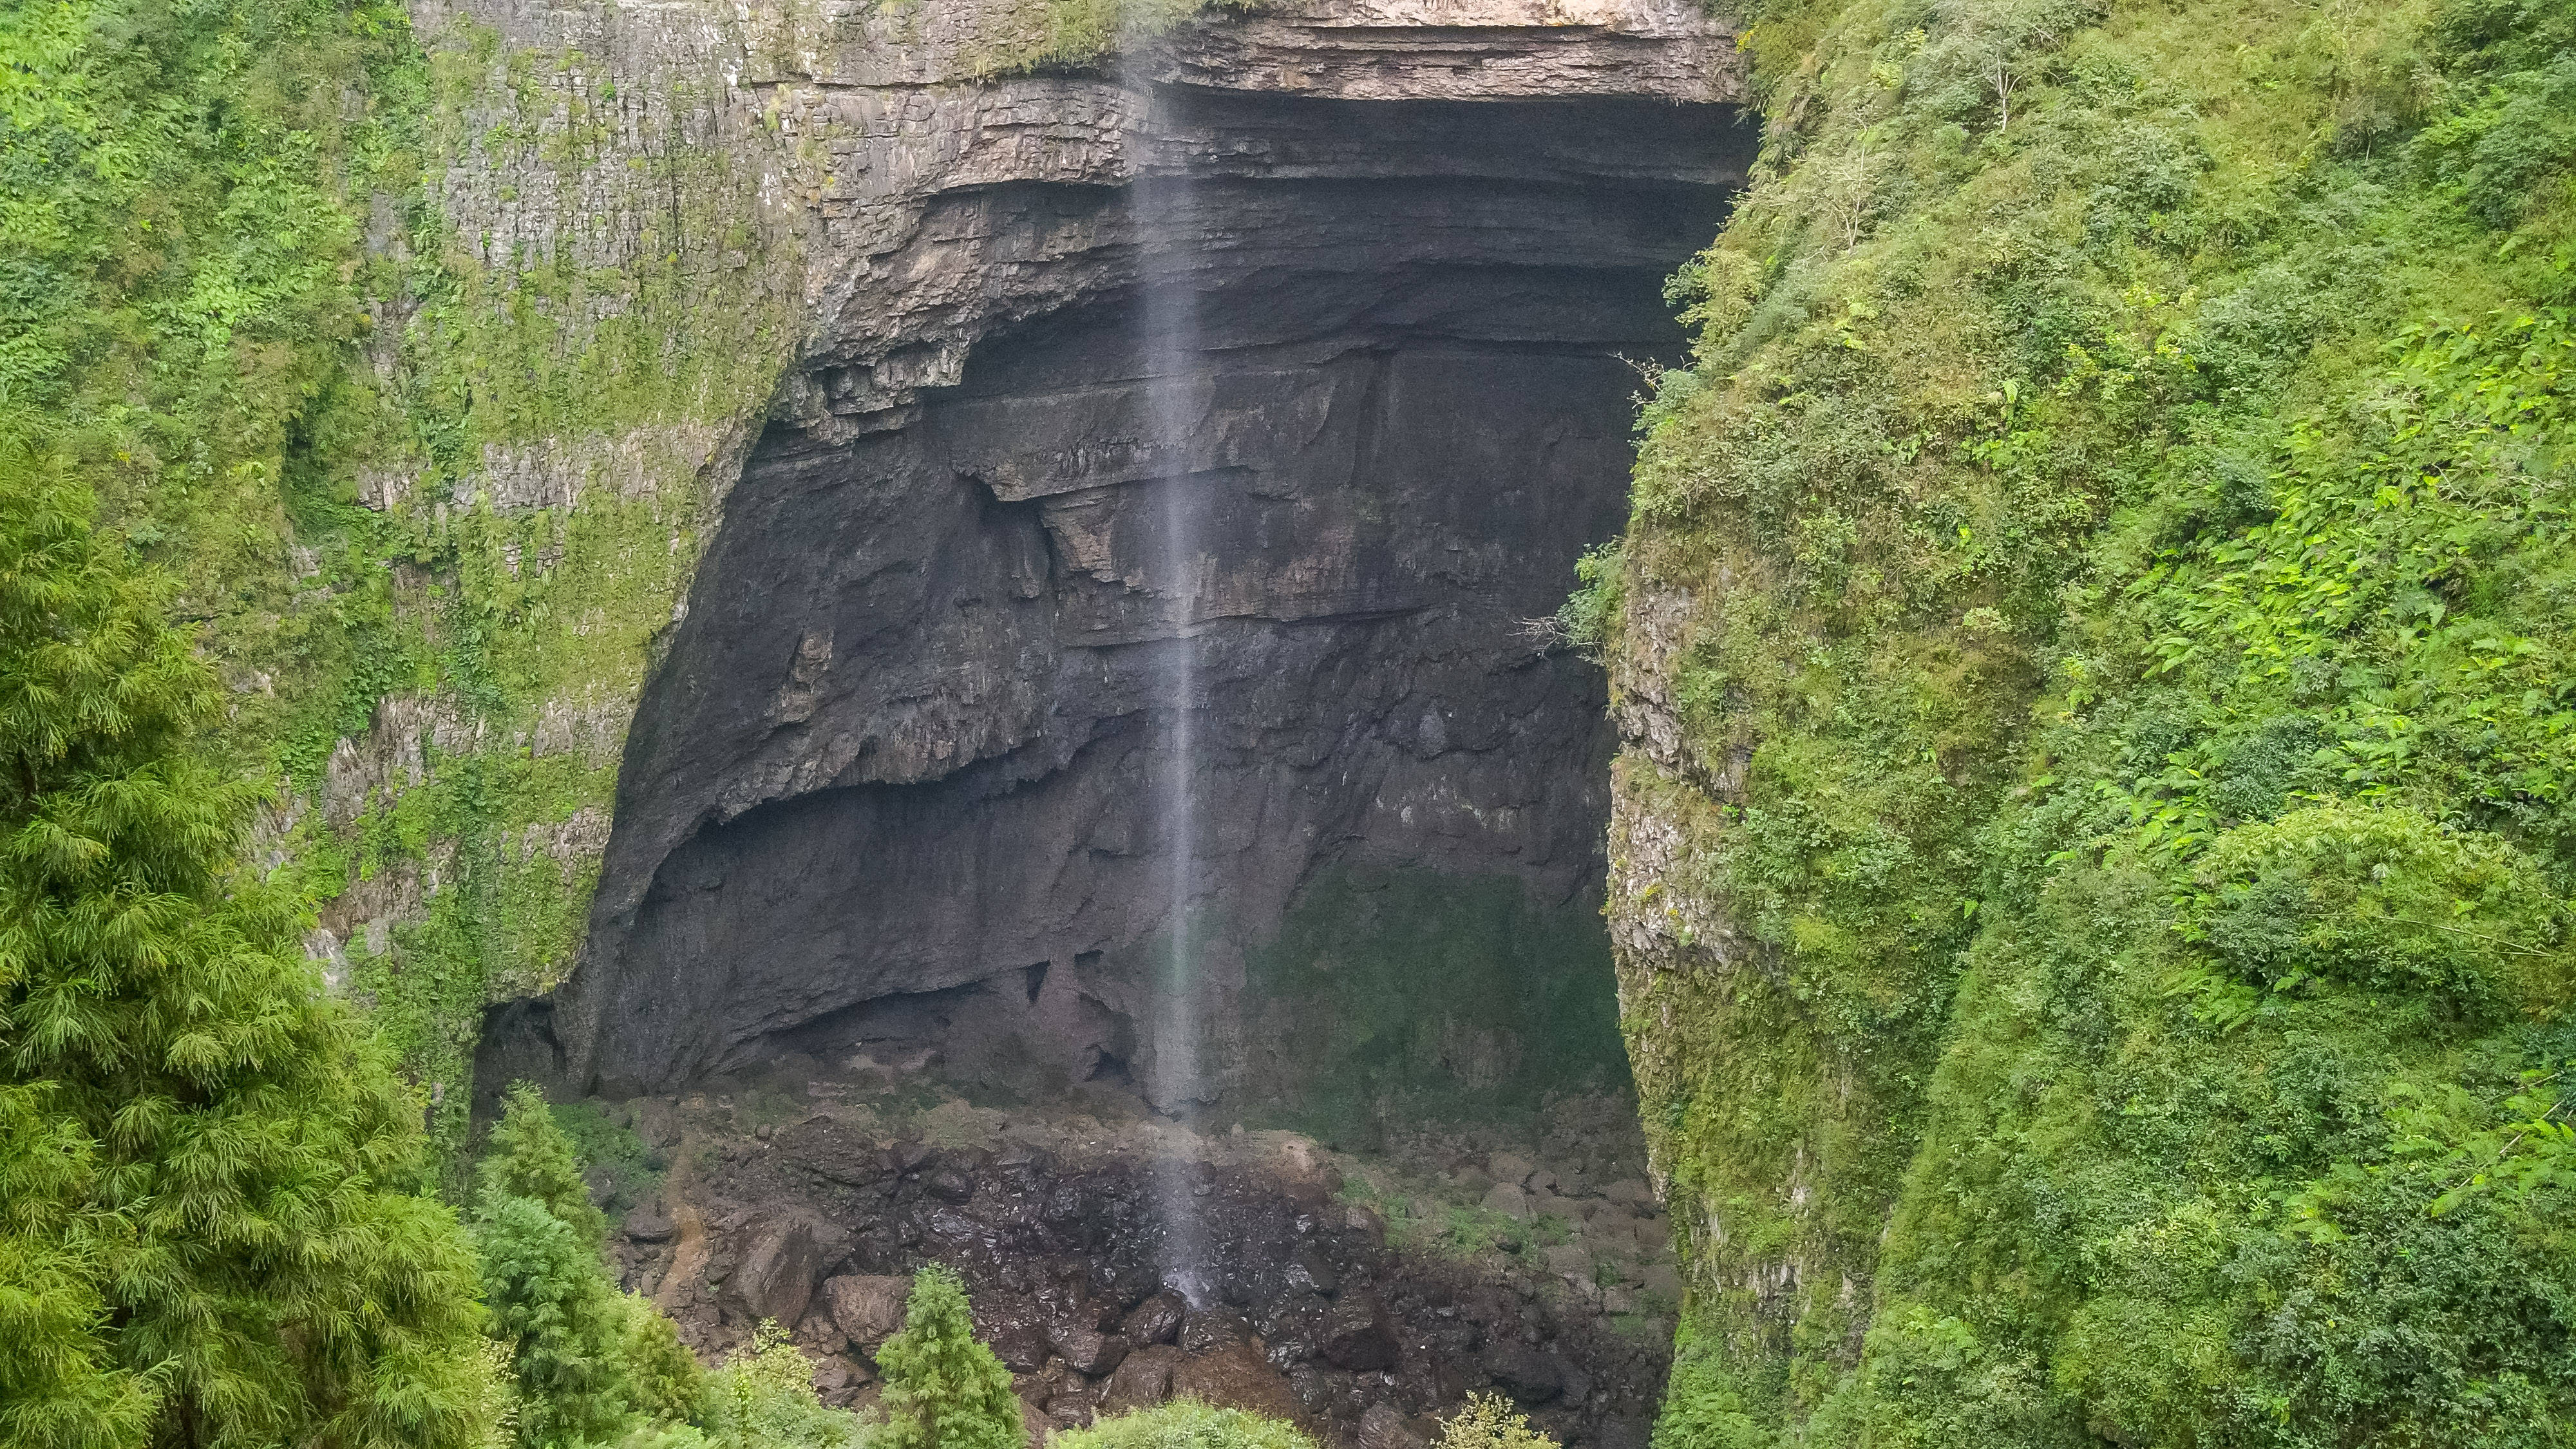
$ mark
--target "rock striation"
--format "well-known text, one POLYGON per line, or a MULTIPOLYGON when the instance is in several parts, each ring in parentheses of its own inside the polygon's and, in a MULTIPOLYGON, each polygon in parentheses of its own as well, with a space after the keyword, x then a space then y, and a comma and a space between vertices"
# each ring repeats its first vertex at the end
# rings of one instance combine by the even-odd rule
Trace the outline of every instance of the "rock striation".
MULTIPOLYGON (((1751 154, 1731 38, 1688 4, 1320 3, 1209 13, 1096 60, 1016 73, 1035 45, 1012 6, 719 16, 690 7, 466 7, 515 43, 574 48, 598 70, 699 76, 694 141, 759 154, 759 198, 740 243, 755 260, 793 254, 806 332, 764 422, 714 489, 714 532, 640 693, 578 969, 552 1006, 505 1013, 478 1075, 493 1080, 554 1054, 577 1085, 659 1090, 781 1050, 936 1054, 969 1077, 1132 1080, 1161 1105, 1294 1094, 1299 1064, 1262 1047, 1294 1004, 1262 989, 1286 927, 1328 877, 1384 907, 1390 883, 1502 882, 1535 918, 1581 923, 1593 942, 1559 967, 1609 980, 1597 922, 1609 745, 1599 673, 1525 631, 1567 592, 1574 555, 1621 522, 1635 362, 1679 345, 1658 284, 1710 235, 1751 154), (1174 931, 1192 935, 1208 1061, 1183 1082, 1147 1023, 1174 931), (1203 826, 1177 902, 1154 798, 1186 719, 1203 826), (1147 282, 1190 309, 1187 339, 1146 345, 1147 282), (1181 398, 1179 429, 1147 426, 1154 397, 1181 398), (1185 651, 1197 678, 1185 707, 1168 686, 1185 651), (1177 518, 1195 541, 1177 561, 1167 535, 1177 518)), ((1507 1029, 1422 1033, 1426 1070, 1510 1072, 1523 1054, 1507 1029)), ((1377 949, 1355 925, 1301 936, 1305 965, 1377 949)), ((486 241, 503 206, 459 181, 450 208, 486 241)), ((492 194, 541 195, 534 176, 492 194)))

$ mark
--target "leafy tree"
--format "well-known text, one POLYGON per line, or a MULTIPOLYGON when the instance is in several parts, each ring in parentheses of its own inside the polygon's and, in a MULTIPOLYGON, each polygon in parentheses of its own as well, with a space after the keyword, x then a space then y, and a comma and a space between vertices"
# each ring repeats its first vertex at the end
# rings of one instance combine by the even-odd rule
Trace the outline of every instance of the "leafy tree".
POLYGON ((591 1202, 577 1150, 534 1085, 521 1081, 504 1094, 502 1117, 492 1130, 484 1158, 477 1171, 478 1202, 494 1202, 511 1197, 531 1199, 597 1248, 605 1243, 605 1218, 591 1202))
POLYGON ((291 943, 295 921, 278 894, 230 874, 246 797, 190 756, 189 733, 212 713, 216 691, 116 538, 95 529, 93 497, 21 429, 0 438, 0 1328, 10 1339, 0 1363, 0 1445, 463 1444, 472 1433, 474 1310, 469 1246, 448 1209, 409 1190, 420 1180, 420 1110, 291 943))
POLYGON ((637 1406, 650 1417, 669 1423, 698 1420, 706 1408, 706 1374, 693 1354, 680 1342, 675 1324, 643 1296, 629 1293, 624 1299, 628 1320, 623 1350, 633 1379, 637 1406))
POLYGON ((867 1423, 858 1416, 822 1405, 813 1385, 814 1367, 773 1319, 758 1325, 748 1351, 736 1354, 723 1368, 708 1377, 704 1393, 705 1442, 727 1449, 854 1449, 867 1438, 867 1423))
POLYGON ((1026 1438, 1020 1408, 1007 1371, 988 1347, 976 1340, 962 1282, 952 1270, 934 1265, 917 1272, 908 1301, 904 1327, 881 1346, 875 1359, 885 1378, 884 1404, 889 1420, 877 1449, 1017 1449, 1026 1438))
POLYGON ((484 1295, 492 1313, 492 1334, 509 1344, 519 1397, 519 1439, 529 1446, 603 1439, 620 1431, 637 1415, 639 1395, 628 1347, 635 1332, 632 1310, 611 1282, 601 1256, 606 1223, 588 1199, 571 1146, 536 1089, 522 1082, 509 1092, 479 1177, 474 1226, 482 1249, 484 1295))

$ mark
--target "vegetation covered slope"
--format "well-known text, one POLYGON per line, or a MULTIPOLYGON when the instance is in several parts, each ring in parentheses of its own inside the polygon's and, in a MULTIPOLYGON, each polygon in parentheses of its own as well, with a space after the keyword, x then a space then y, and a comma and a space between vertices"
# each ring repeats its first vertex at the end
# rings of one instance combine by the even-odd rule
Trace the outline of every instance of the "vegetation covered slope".
POLYGON ((604 836, 619 744, 655 633, 668 625, 708 519, 706 462, 765 400, 792 342, 792 248, 746 226, 760 157, 728 150, 695 121, 712 102, 684 74, 612 74, 574 49, 519 46, 459 15, 416 35, 403 5, 367 0, 54 0, 0 6, 0 430, 41 435, 93 493, 132 551, 171 580, 167 605, 218 668, 225 701, 199 743, 271 794, 253 845, 273 884, 319 908, 306 940, 434 1094, 442 1143, 461 1142, 472 1039, 486 1001, 550 986, 571 964, 604 836), (468 234, 459 217, 505 210, 515 232, 468 234))
POLYGON ((2576 752, 2576 7, 2557 0, 2301 5, 2242 0, 1863 0, 1769 6, 1750 32, 1769 127, 1762 173, 1722 237, 1676 284, 1700 336, 1650 404, 1625 552, 1595 559, 1567 620, 1607 649, 1631 743, 1619 766, 1613 909, 1630 1046, 1692 1275, 1663 1445, 2491 1445, 2561 1443, 2576 1423, 2576 1144, 2566 1123, 2576 752))

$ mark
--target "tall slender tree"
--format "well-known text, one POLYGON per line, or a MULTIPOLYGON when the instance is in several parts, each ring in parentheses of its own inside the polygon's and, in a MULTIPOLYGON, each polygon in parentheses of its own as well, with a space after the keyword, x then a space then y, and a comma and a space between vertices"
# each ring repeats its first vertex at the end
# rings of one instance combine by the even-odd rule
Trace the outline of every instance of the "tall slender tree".
POLYGON ((1018 1449, 1027 1441, 1020 1407, 1007 1370, 988 1347, 976 1339, 962 1282, 952 1269, 933 1265, 916 1273, 902 1329, 885 1341, 875 1358, 886 1382, 882 1402, 888 1418, 876 1449, 1018 1449))
POLYGON ((459 1445, 471 1438, 477 1360, 474 1254, 451 1210, 421 1194, 419 1108, 297 948, 290 904, 232 869, 248 799, 191 756, 189 735, 216 704, 209 672, 163 622, 153 590, 120 539, 95 527, 93 499, 54 456, 22 434, 0 438, 0 1335, 0 1446, 459 1445))
MULTIPOLYGON (((621 1298, 602 1260, 605 1220, 589 1200, 574 1147, 535 1088, 523 1082, 511 1088, 479 1174, 474 1228, 482 1250, 484 1293, 493 1313, 492 1332, 509 1346, 518 1396, 518 1438, 528 1447, 610 1439, 646 1410, 632 1359, 638 1342, 654 1343, 636 1316, 653 1310, 621 1298)), ((696 1389, 686 1383, 656 1397, 675 1400, 684 1412, 696 1389)), ((668 1374, 686 1358, 661 1357, 657 1365, 668 1374)))

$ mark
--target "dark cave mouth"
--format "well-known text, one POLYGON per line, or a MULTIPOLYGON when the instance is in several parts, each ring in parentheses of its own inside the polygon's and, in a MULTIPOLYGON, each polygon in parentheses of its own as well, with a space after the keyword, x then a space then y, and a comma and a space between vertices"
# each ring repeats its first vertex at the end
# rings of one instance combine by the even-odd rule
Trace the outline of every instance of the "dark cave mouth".
MULTIPOLYGON (((1342 102, 1173 89, 1157 105, 1151 165, 1133 188, 1002 186, 946 202, 988 267, 1060 268, 1067 300, 975 342, 957 384, 924 393, 900 426, 772 424, 755 448, 638 715, 589 951, 573 988, 572 1069, 586 1087, 659 1091, 781 1057, 934 1059, 956 1081, 1032 1098, 1107 1082, 1160 1108, 1363 1139, 1399 1120, 1526 1111, 1553 1092, 1625 1086, 1600 904, 1610 738, 1599 670, 1531 639, 1572 586, 1574 557, 1624 525, 1636 365, 1680 352, 1662 281, 1714 236, 1753 144, 1731 109, 1644 101, 1342 102), (1184 632, 1199 664, 1187 770, 1205 813, 1178 913, 1164 887, 1173 850, 1150 805, 1172 759, 1180 706, 1161 691, 1184 632), (1180 1088, 1153 1029, 1175 930, 1189 933, 1213 1067, 1198 1088, 1180 1088), (1143 278, 1187 290, 1196 340, 1178 352, 1145 339, 1143 278), (1188 426, 1155 427, 1179 397, 1188 426)), ((814 391, 874 407, 820 364, 814 391)))

